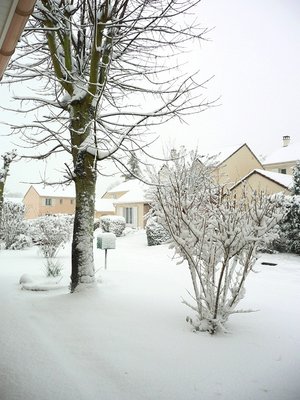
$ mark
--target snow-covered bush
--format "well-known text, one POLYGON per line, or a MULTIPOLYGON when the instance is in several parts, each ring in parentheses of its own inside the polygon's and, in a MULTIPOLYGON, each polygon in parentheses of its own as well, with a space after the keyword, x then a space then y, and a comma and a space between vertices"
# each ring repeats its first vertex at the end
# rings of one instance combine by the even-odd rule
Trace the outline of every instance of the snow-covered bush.
POLYGON ((157 221, 155 217, 149 217, 146 224, 146 233, 148 246, 159 245, 166 242, 166 241, 170 239, 170 236, 167 230, 159 223, 157 221))
POLYGON ((8 201, 4 203, 2 216, 1 229, 1 239, 4 243, 6 249, 14 249, 14 244, 16 241, 20 241, 20 235, 24 233, 24 205, 8 201))
POLYGON ((31 221, 29 231, 31 235, 33 242, 39 245, 39 248, 44 257, 49 258, 53 258, 57 253, 60 247, 65 243, 70 240, 72 229, 73 221, 73 217, 68 216, 64 215, 55 215, 51 216, 43 216, 31 221))
POLYGON ((60 276, 63 268, 63 266, 59 261, 52 258, 47 258, 45 268, 46 266, 46 273, 47 277, 55 277, 60 276))
POLYGON ((281 221, 279 221, 277 232, 278 232, 278 237, 273 241, 272 246, 274 249, 280 252, 285 252, 289 253, 300 254, 300 195, 293 195, 291 196, 281 196, 279 203, 283 210, 285 210, 285 214, 281 221))
POLYGON ((153 201, 152 206, 159 222, 167 229, 171 237, 173 247, 178 258, 178 263, 187 262, 190 271, 194 293, 191 293, 191 301, 182 301, 196 313, 196 318, 187 317, 187 321, 191 323, 195 330, 207 331, 213 334, 219 329, 224 329, 224 325, 231 314, 246 311, 236 309, 238 303, 245 295, 245 280, 252 269, 257 259, 257 248, 263 242, 269 238, 269 233, 282 216, 276 202, 261 194, 244 194, 241 198, 237 198, 235 194, 226 192, 216 185, 211 175, 211 170, 200 162, 196 153, 184 158, 179 155, 173 161, 167 162, 163 169, 160 173, 152 176, 157 185, 152 194, 153 201))
POLYGON ((31 238, 27 235, 23 234, 19 234, 15 239, 13 244, 10 247, 10 249, 15 250, 21 250, 29 247, 32 246, 32 242, 31 238))
POLYGON ((299 160, 293 170, 293 185, 291 189, 292 195, 280 195, 277 200, 284 213, 284 215, 281 221, 279 221, 277 232, 278 236, 272 243, 271 250, 275 249, 276 251, 300 254, 300 164, 299 160))
POLYGON ((111 215, 107 216, 103 216, 100 218, 101 222, 101 227, 104 232, 109 232, 114 233, 118 238, 122 235, 126 225, 125 218, 121 216, 111 215))

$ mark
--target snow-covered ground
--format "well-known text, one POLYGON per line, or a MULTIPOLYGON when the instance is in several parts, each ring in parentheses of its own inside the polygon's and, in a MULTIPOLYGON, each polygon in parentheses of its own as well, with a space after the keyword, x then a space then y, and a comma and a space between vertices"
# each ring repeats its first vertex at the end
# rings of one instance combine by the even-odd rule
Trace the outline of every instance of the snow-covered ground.
POLYGON ((181 303, 181 297, 189 298, 186 289, 191 289, 188 271, 184 265, 176 265, 167 246, 146 247, 146 235, 143 231, 117 239, 117 249, 108 252, 108 269, 104 271, 104 251, 95 250, 99 281, 98 288, 73 294, 68 293, 67 285, 70 272, 68 248, 60 252, 59 260, 65 265, 64 277, 60 282, 66 286, 56 291, 37 292, 20 289, 19 278, 24 273, 32 275, 35 280, 43 280, 43 259, 38 254, 36 248, 20 251, 0 251, 0 400, 208 400, 212 399, 233 400, 300 400, 300 257, 289 255, 263 255, 256 266, 257 273, 249 277, 243 308, 261 309, 255 313, 233 315, 228 324, 229 333, 212 336, 205 333, 193 333, 184 318, 193 312, 181 303), (262 261, 274 261, 278 266, 263 266, 262 261))

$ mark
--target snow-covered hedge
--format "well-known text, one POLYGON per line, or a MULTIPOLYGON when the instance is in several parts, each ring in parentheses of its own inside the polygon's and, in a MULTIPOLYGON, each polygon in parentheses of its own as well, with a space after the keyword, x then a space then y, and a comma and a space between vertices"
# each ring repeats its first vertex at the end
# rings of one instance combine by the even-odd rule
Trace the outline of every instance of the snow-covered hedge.
POLYGON ((126 225, 125 218, 121 216, 111 215, 107 216, 103 216, 100 218, 101 222, 101 227, 104 232, 109 232, 113 233, 118 237, 120 237, 123 233, 126 225))
POLYGON ((31 236, 34 243, 38 244, 41 251, 44 257, 49 258, 54 257, 61 246, 65 243, 70 240, 72 230, 73 222, 73 217, 66 215, 55 215, 51 216, 44 216, 36 219, 29 222, 29 228, 28 230, 31 236))
POLYGON ((278 238, 274 240, 272 244, 272 248, 280 252, 285 252, 289 253, 300 254, 300 195, 285 196, 283 195, 279 197, 279 201, 280 205, 285 212, 283 219, 279 222, 277 230, 278 238))
MULTIPOLYGON (((1 225, 1 239, 4 243, 5 249, 14 249, 25 248, 20 246, 20 241, 22 241, 22 237, 20 235, 24 234, 25 229, 24 224, 24 205, 8 201, 4 203, 3 210, 1 225), (19 246, 16 244, 14 247, 15 242, 19 242, 19 246)), ((23 244, 25 244, 24 241, 23 239, 23 244)))
POLYGON ((148 246, 160 245, 170 239, 170 236, 167 230, 160 224, 156 221, 155 217, 151 217, 147 219, 146 228, 146 233, 148 246))

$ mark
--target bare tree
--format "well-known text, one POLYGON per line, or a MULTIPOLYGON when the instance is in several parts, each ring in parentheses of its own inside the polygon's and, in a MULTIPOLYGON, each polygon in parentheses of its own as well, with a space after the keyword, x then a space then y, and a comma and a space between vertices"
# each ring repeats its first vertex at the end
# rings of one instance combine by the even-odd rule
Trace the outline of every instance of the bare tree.
POLYGON ((202 164, 195 153, 185 158, 178 154, 174 161, 166 163, 158 175, 156 175, 157 187, 153 192, 153 210, 159 221, 167 230, 170 234, 174 248, 180 262, 186 261, 190 272, 194 293, 190 293, 192 301, 182 301, 196 313, 196 318, 187 317, 187 321, 197 330, 213 333, 220 329, 224 329, 224 325, 231 314, 250 310, 237 310, 236 307, 245 294, 245 280, 252 269, 258 257, 257 250, 262 243, 273 238, 272 229, 280 219, 282 215, 277 203, 262 193, 258 194, 250 192, 238 199, 234 193, 225 192, 212 180, 210 168, 202 164))
POLYGON ((14 127, 15 133, 20 133, 30 148, 37 147, 39 152, 37 158, 42 159, 61 152, 66 154, 67 181, 74 181, 76 189, 76 208, 72 249, 72 263, 71 292, 79 285, 94 283, 93 240, 93 227, 95 187, 99 162, 111 158, 118 165, 122 165, 122 152, 145 151, 151 139, 144 136, 154 127, 175 117, 180 120, 192 113, 203 111, 210 103, 200 95, 203 84, 198 83, 195 75, 187 76, 177 69, 178 59, 187 43, 202 39, 205 31, 193 22, 193 12, 200 0, 48 0, 38 0, 33 17, 10 69, 8 82, 27 82, 27 86, 39 84, 40 91, 31 96, 19 98, 34 103, 26 111, 38 112, 39 117, 32 123, 14 127), (184 17, 189 18, 185 25, 184 17))

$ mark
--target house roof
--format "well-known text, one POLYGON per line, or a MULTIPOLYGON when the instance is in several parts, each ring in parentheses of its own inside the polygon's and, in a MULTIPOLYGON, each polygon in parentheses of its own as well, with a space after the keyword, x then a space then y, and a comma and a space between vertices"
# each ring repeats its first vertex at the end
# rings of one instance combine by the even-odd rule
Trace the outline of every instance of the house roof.
POLYGON ((227 146, 220 148, 215 148, 207 153, 204 158, 204 163, 208 162, 218 166, 225 162, 227 160, 234 154, 240 150, 241 148, 245 146, 262 167, 262 164, 253 152, 246 143, 242 143, 244 144, 239 144, 227 146))
POLYGON ((99 212, 110 212, 114 213, 115 212, 115 208, 113 204, 113 200, 111 199, 107 199, 99 198, 101 199, 96 199, 95 204, 95 210, 99 212))
POLYGON ((129 179, 108 190, 106 193, 114 194, 115 193, 124 192, 128 192, 128 191, 137 189, 142 187, 143 183, 137 179, 129 179))
POLYGON ((42 197, 51 197, 70 198, 74 198, 76 197, 75 192, 75 188, 73 184, 67 185, 69 186, 61 185, 57 185, 53 186, 47 185, 47 186, 40 184, 42 185, 31 185, 36 192, 42 197))
POLYGON ((254 170, 244 177, 234 185, 230 188, 231 190, 238 186, 239 184, 243 182, 249 177, 254 174, 258 174, 278 184, 284 188, 285 189, 291 189, 293 184, 293 177, 290 175, 274 172, 264 170, 260 169, 254 169, 254 170))
POLYGON ((112 194, 116 193, 125 192, 122 196, 117 199, 113 200, 113 204, 118 204, 141 203, 146 203, 148 202, 146 194, 147 190, 147 185, 137 179, 132 179, 125 181, 114 187, 106 192, 107 193, 112 194))
POLYGON ((150 199, 147 199, 146 192, 146 187, 145 189, 139 188, 135 188, 137 189, 131 190, 129 191, 119 198, 115 200, 114 199, 114 204, 121 204, 140 203, 148 203, 150 199))
POLYGON ((279 148, 279 149, 267 156, 263 163, 264 165, 281 163, 290 162, 294 162, 298 160, 300 160, 300 142, 296 143, 292 143, 287 146, 279 148))
POLYGON ((1 80, 10 59, 14 52, 19 39, 27 22, 29 17, 32 13, 36 0, 1 0, 0 5, 0 80, 1 80))

